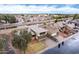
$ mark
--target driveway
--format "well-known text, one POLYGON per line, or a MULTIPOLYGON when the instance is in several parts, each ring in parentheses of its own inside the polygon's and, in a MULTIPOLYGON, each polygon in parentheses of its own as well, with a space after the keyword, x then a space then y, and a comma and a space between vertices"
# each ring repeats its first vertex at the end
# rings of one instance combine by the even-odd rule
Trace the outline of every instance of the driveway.
POLYGON ((55 48, 52 48, 42 53, 43 54, 79 54, 79 34, 78 36, 71 38, 63 43, 65 44, 63 46, 62 43, 60 48, 59 49, 57 45, 55 48))

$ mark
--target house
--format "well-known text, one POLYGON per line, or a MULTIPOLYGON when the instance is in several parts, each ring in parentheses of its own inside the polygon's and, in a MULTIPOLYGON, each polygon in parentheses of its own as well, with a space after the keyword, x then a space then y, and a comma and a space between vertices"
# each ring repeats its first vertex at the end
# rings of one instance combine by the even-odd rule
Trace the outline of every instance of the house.
POLYGON ((15 17, 17 22, 19 23, 23 23, 24 21, 23 16, 19 15, 16 15, 15 17))
POLYGON ((47 33, 52 36, 56 36, 59 30, 58 29, 59 26, 57 24, 51 25, 53 24, 47 24, 45 27, 44 25, 40 27, 47 29, 45 30, 48 30, 47 33))
POLYGON ((41 40, 44 39, 47 33, 47 30, 38 26, 39 25, 32 25, 29 27, 30 31, 34 33, 33 35, 36 35, 37 38, 41 40))
POLYGON ((72 29, 75 28, 75 24, 71 23, 73 24, 65 24, 72 29))

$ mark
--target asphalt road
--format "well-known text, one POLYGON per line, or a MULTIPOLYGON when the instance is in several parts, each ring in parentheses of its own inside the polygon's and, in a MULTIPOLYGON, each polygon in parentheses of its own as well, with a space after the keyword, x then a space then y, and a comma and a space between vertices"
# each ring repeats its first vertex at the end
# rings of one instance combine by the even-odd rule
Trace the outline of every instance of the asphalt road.
POLYGON ((76 38, 72 38, 64 42, 64 45, 60 44, 61 45, 59 49, 57 45, 55 48, 52 48, 42 53, 43 54, 79 54, 79 37, 74 37, 76 38))

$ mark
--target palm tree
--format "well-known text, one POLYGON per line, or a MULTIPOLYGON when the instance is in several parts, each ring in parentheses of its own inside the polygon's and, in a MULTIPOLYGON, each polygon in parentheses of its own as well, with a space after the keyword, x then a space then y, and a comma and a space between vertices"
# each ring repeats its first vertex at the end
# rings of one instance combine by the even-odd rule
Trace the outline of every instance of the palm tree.
POLYGON ((31 33, 26 32, 28 31, 22 30, 21 30, 19 34, 20 35, 14 34, 14 36, 12 42, 12 44, 14 47, 19 49, 19 50, 24 52, 25 53, 28 43, 31 41, 31 37, 32 37, 31 33))

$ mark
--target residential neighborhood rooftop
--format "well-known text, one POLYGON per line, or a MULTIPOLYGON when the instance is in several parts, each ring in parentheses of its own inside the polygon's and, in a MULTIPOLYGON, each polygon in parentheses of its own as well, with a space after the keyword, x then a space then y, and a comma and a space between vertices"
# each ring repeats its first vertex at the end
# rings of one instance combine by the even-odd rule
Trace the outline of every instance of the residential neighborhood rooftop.
MULTIPOLYGON (((7 44, 8 44, 7 49, 4 48, 3 52, 4 51, 9 51, 8 47, 9 48, 10 47, 14 52, 19 53, 23 53, 23 49, 21 50, 20 48, 25 48, 24 53, 31 53, 29 54, 36 53, 42 53, 48 50, 49 49, 54 48, 58 46, 63 42, 67 42, 66 41, 71 39, 67 39, 75 36, 73 35, 77 35, 75 34, 79 33, 79 15, 73 14, 72 16, 71 14, 69 15, 61 14, 63 15, 45 14, 25 14, 19 15, 21 14, 17 15, 19 14, 15 15, 16 14, 11 15, 7 14, 3 15, 4 14, 0 15, 0 39, 1 37, 0 41, 1 40, 4 38, 7 39, 7 44), (15 34, 17 35, 14 34, 18 32, 19 30, 19 35, 15 34), (18 48, 17 50, 16 46, 17 44, 18 48), (6 38, 7 37, 8 37, 8 39, 6 38), (7 36, 5 35, 9 35, 7 36), (26 45, 27 43, 27 47, 26 45), (21 45, 22 44, 24 45, 21 45)), ((3 41, 1 41, 0 44, 2 44, 1 42, 3 41)), ((60 48, 59 46, 58 48, 60 48)), ((6 41, 5 42, 6 44, 6 41)))

